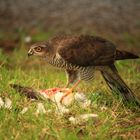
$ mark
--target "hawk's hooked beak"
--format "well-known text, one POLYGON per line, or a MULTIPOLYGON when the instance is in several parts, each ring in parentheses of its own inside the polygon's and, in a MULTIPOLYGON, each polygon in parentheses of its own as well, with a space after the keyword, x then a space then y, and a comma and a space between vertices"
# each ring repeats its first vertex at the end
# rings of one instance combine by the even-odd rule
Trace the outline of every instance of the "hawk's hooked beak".
POLYGON ((29 57, 34 54, 33 50, 31 48, 28 52, 28 57, 29 57))

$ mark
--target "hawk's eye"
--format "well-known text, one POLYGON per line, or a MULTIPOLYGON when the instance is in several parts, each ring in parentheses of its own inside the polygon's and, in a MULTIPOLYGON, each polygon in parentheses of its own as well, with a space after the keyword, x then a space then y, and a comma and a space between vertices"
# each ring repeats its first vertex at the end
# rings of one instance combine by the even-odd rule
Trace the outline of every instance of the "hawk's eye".
POLYGON ((37 47, 34 49, 38 52, 42 51, 42 48, 41 47, 37 47))

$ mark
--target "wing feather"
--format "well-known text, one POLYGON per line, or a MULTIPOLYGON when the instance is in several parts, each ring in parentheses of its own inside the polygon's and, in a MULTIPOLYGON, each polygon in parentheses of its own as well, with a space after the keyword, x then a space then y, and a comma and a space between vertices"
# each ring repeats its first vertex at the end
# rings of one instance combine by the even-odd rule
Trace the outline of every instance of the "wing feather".
POLYGON ((67 38, 63 40, 60 41, 59 45, 58 50, 57 50, 60 56, 66 61, 73 64, 81 66, 93 66, 107 65, 113 63, 115 59, 116 48, 114 44, 106 40, 99 37, 89 36, 78 36, 80 37, 67 38))

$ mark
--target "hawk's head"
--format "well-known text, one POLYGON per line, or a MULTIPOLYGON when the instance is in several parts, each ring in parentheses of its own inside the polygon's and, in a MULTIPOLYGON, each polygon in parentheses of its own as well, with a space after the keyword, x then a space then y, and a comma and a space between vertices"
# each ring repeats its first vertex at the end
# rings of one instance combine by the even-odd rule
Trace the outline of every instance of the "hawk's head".
POLYGON ((47 42, 38 42, 40 43, 36 43, 31 46, 28 52, 28 56, 34 55, 37 56, 44 57, 50 54, 51 48, 50 50, 51 47, 49 43, 47 42))

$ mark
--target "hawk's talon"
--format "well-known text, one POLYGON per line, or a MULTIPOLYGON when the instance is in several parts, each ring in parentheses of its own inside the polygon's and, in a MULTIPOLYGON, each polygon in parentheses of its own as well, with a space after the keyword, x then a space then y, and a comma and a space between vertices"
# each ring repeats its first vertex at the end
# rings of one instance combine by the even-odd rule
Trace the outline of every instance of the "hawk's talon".
POLYGON ((65 97, 72 93, 75 88, 77 87, 81 80, 78 80, 73 86, 72 88, 68 89, 68 91, 66 91, 64 95, 62 97, 60 101, 61 105, 65 97))
POLYGON ((72 89, 69 89, 62 97, 60 101, 61 105, 65 97, 72 93, 72 89))

